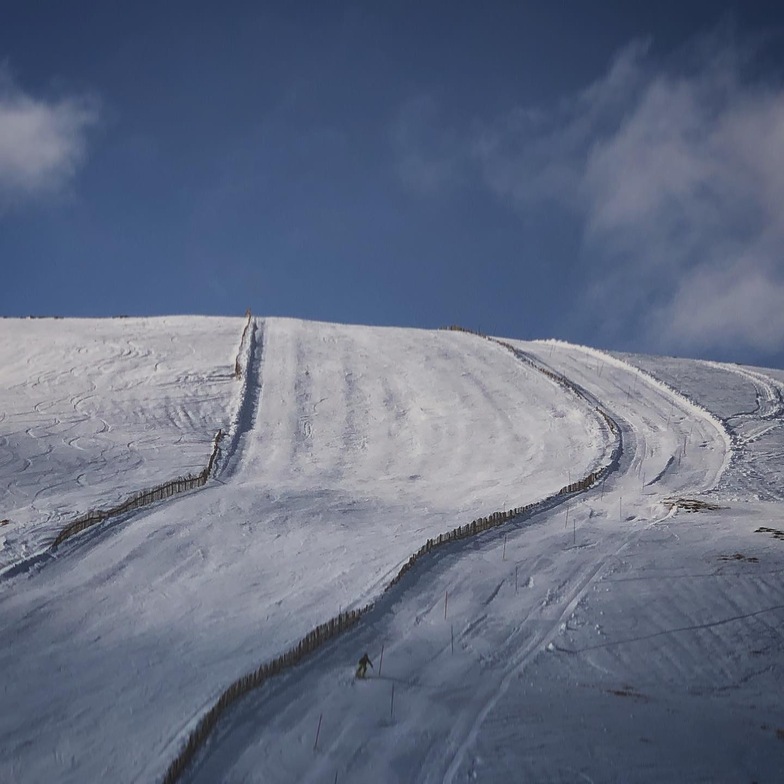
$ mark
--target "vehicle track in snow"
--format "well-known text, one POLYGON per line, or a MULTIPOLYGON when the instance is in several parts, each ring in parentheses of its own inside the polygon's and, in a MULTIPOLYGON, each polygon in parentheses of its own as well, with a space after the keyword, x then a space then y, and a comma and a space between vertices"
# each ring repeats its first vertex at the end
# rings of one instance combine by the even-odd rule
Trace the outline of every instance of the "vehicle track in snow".
POLYGON ((753 412, 740 412, 724 420, 739 446, 749 444, 775 428, 781 427, 784 423, 784 384, 759 372, 728 363, 706 362, 706 365, 733 373, 750 382, 756 390, 756 406, 753 412))
POLYGON ((741 412, 726 419, 726 425, 732 436, 735 447, 732 476, 728 478, 727 489, 732 494, 735 482, 740 482, 741 486, 749 490, 753 487, 761 500, 784 500, 784 489, 781 485, 779 468, 784 462, 779 431, 784 423, 784 384, 760 372, 728 363, 706 363, 709 365, 735 374, 750 382, 756 390, 756 409, 752 412, 741 412), (762 487, 767 491, 763 494, 759 492, 762 487))

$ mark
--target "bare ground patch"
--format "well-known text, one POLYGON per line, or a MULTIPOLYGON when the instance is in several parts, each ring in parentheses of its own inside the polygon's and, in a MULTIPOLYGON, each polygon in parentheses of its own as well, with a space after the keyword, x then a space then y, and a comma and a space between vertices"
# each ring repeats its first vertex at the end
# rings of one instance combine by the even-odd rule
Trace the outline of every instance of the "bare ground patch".
POLYGON ((732 555, 722 555, 718 557, 718 560, 725 561, 740 561, 750 563, 758 563, 759 559, 755 556, 747 556, 740 553, 736 553, 732 555))
POLYGON ((639 701, 648 702, 649 698, 645 695, 637 691, 632 686, 625 685, 617 689, 606 689, 607 692, 616 696, 630 698, 639 701))
POLYGON ((784 541, 784 531, 772 528, 766 527, 761 527, 755 530, 756 533, 767 533, 771 535, 775 538, 781 541, 784 541))
POLYGON ((710 511, 718 510, 722 507, 714 503, 698 499, 676 498, 678 499, 666 499, 665 502, 673 507, 687 512, 710 511))

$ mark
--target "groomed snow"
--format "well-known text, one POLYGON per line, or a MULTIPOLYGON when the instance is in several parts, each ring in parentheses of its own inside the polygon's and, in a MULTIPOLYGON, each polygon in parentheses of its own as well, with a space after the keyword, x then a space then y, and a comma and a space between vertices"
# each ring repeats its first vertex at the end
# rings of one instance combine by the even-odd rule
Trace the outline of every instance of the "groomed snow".
MULTIPOLYGON (((249 415, 241 416, 236 450, 218 479, 207 487, 86 534, 61 548, 57 560, 0 584, 0 616, 11 644, 0 651, 4 701, 16 708, 0 718, 0 776, 16 781, 152 781, 160 776, 193 725, 230 681, 280 652, 326 618, 378 595, 396 570, 425 540, 486 513, 539 500, 607 462, 613 437, 593 408, 493 343, 462 333, 353 327, 280 319, 257 321, 245 399, 255 403, 249 415)), ((238 400, 222 385, 223 416, 199 413, 199 421, 229 422, 238 400)), ((243 324, 235 319, 234 342, 227 340, 216 383, 222 384, 243 324)), ((215 355, 191 359, 192 372, 210 379, 215 355)), ((132 361, 134 377, 144 376, 144 353, 126 358, 115 352, 114 364, 132 361)), ((182 465, 181 455, 173 449, 167 476, 182 465)), ((140 419, 134 402, 127 402, 129 422, 140 419)), ((182 321, 180 341, 190 342, 188 321, 182 321)), ((69 374, 72 358, 68 355, 58 373, 69 374)), ((85 504, 76 494, 67 500, 76 507, 85 504)), ((45 321, 36 340, 47 342, 45 321)))
POLYGON ((744 469, 745 457, 730 454, 730 437, 722 418, 747 409, 749 389, 737 377, 700 365, 692 392, 694 403, 668 389, 672 376, 656 381, 607 355, 563 343, 514 343, 600 398, 622 427, 624 451, 618 471, 604 484, 558 509, 457 546, 412 575, 379 604, 361 628, 316 655, 310 662, 244 699, 221 724, 185 780, 262 782, 469 781, 780 781, 784 772, 783 713, 779 696, 783 687, 784 543, 756 528, 780 525, 780 507, 752 502, 694 514, 676 510, 667 499, 681 497, 727 502, 718 487, 744 469), (367 649, 377 668, 366 682, 353 681, 351 664, 367 649), (725 402, 722 411, 704 412, 717 398, 725 402))
POLYGON ((776 501, 784 499, 784 456, 782 428, 784 424, 784 377, 784 371, 749 368, 731 364, 690 360, 668 357, 640 357, 629 357, 633 363, 656 374, 670 384, 676 386, 692 399, 716 412, 722 419, 733 440, 734 450, 734 470, 728 473, 718 488, 728 500, 736 502, 750 500, 776 501))
MULTIPOLYGON (((578 384, 593 404, 563 388, 496 343, 463 333, 353 327, 280 319, 255 320, 245 385, 229 380, 243 322, 235 318, 214 331, 209 353, 167 355, 195 381, 192 388, 115 397, 108 379, 149 378, 148 354, 110 351, 94 393, 113 411, 112 432, 131 432, 139 422, 160 422, 165 443, 205 426, 204 452, 216 422, 232 431, 217 479, 203 488, 79 536, 59 550, 57 559, 0 582, 2 698, 8 708, 0 716, 0 781, 158 781, 194 725, 229 682, 279 653, 338 610, 372 600, 423 540, 487 513, 540 499, 606 463, 617 442, 593 406, 599 403, 619 425, 623 450, 617 467, 604 483, 539 514, 445 548, 418 563, 355 628, 230 709, 184 778, 191 782, 250 782, 775 781, 784 781, 784 532, 781 498, 784 446, 781 377, 775 371, 667 358, 611 355, 559 342, 512 342, 517 349, 578 384), (718 508, 689 514, 671 502, 679 497, 716 503, 718 508), (375 666, 364 683, 353 680, 353 664, 367 650, 375 666), (193 422, 169 416, 167 406, 189 412, 193 422)), ((28 341, 31 354, 45 354, 59 380, 45 395, 37 375, 17 367, 12 400, 27 401, 13 427, 59 443, 58 417, 78 409, 57 390, 89 369, 71 373, 75 349, 51 350, 57 333, 98 337, 105 328, 117 346, 142 330, 152 344, 189 345, 206 320, 177 319, 135 324, 127 336, 112 322, 0 321, 0 346, 28 341)), ((41 495, 58 512, 96 500, 72 480, 83 469, 109 498, 113 470, 96 449, 83 467, 64 458, 56 472, 39 471, 41 495)), ((6 441, 0 480, 15 488, 31 437, 6 441)), ((181 472, 181 452, 153 442, 142 463, 167 478, 181 472)))

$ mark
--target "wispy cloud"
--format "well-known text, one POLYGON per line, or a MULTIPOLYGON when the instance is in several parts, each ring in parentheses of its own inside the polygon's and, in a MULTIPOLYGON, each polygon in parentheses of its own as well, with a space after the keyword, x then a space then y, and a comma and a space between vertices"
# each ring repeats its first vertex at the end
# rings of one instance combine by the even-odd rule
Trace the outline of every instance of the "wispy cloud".
POLYGON ((655 62, 646 42, 635 42, 618 54, 607 73, 581 93, 552 108, 516 111, 499 121, 485 126, 474 144, 483 179, 494 192, 522 208, 548 201, 572 211, 583 222, 587 256, 597 262, 587 306, 606 314, 607 335, 619 335, 632 326, 642 330, 653 350, 752 349, 772 351, 784 344, 784 87, 750 77, 755 53, 722 33, 697 41, 674 62, 655 62))
POLYGON ((98 121, 98 108, 95 100, 84 96, 61 97, 54 100, 36 98, 26 93, 13 81, 7 69, 0 65, 0 207, 57 192, 65 188, 85 159, 87 131, 98 121))

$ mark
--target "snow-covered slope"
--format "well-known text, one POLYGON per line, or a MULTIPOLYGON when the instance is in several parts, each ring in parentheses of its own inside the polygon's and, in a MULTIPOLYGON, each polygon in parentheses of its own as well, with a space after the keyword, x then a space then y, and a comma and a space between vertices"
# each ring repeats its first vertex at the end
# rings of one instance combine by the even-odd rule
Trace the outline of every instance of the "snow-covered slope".
MULTIPOLYGON (((678 372, 663 358, 617 357, 562 343, 513 341, 513 347, 579 385, 579 397, 493 341, 461 333, 369 328, 271 319, 256 321, 245 385, 229 380, 243 322, 221 321, 210 351, 168 361, 189 364, 194 389, 146 396, 143 420, 176 423, 165 432, 188 431, 165 407, 181 406, 198 426, 237 424, 228 454, 209 486, 78 537, 42 567, 0 582, 0 618, 7 643, 0 650, 4 704, 15 707, 0 717, 0 781, 157 781, 197 721, 229 682, 276 655, 340 609, 379 599, 360 625, 235 705, 185 775, 190 781, 462 781, 467 780, 778 781, 784 773, 784 720, 780 703, 784 656, 784 542, 756 528, 784 528, 772 489, 777 469, 761 473, 761 448, 784 451, 775 379, 759 370, 685 362, 678 372), (603 484, 537 515, 450 546, 422 562, 388 593, 380 593, 401 564, 428 538, 492 511, 541 500, 607 462, 618 437, 623 448, 618 466, 603 484), (671 503, 679 497, 715 500, 723 508, 689 515, 671 503), (352 680, 352 663, 367 649, 376 666, 366 683, 352 680), (594 408, 599 403, 621 427, 617 437, 594 408)), ((55 419, 75 408, 64 395, 53 419, 33 375, 18 369, 14 383, 18 432, 23 417, 56 440, 55 419)), ((88 500, 69 479, 83 471, 112 485, 110 461, 97 448, 85 469, 63 460, 67 495, 58 488, 58 476, 39 473, 51 509, 83 508, 88 500)), ((35 323, 35 345, 46 345, 57 328, 103 330, 110 322, 0 323, 0 345, 10 345, 35 323)), ((107 376, 146 378, 145 353, 108 360, 107 376)), ((137 323, 133 328, 162 334, 173 327, 188 345, 199 320, 137 323)), ((112 433, 140 421, 138 396, 115 404, 112 433)), ((9 438, 0 479, 12 489, 25 459, 9 438)), ((165 479, 180 472, 181 453, 160 448, 149 452, 165 479)), ((66 352, 57 373, 69 375, 74 353, 66 352)), ((98 398, 114 395, 93 379, 98 398)))
POLYGON ((183 739, 183 733, 227 682, 281 651, 327 617, 376 595, 423 540, 487 512, 544 498, 564 484, 564 462, 577 477, 602 464, 611 448, 611 437, 597 413, 500 347, 460 333, 349 327, 274 319, 257 324, 246 398, 258 401, 218 482, 63 547, 56 562, 4 586, 0 611, 15 643, 0 654, 6 697, 19 711, 0 720, 7 774, 20 780, 155 779, 183 739), (42 749, 61 749, 52 757, 42 749))
POLYGON ((242 329, 242 319, 169 317, 154 319, 64 319, 2 320, 0 333, 0 518, 10 521, 0 529, 0 570, 42 550, 66 521, 92 509, 112 506, 137 491, 189 473, 199 473, 207 463, 216 431, 224 426, 239 385, 231 376, 242 329))

